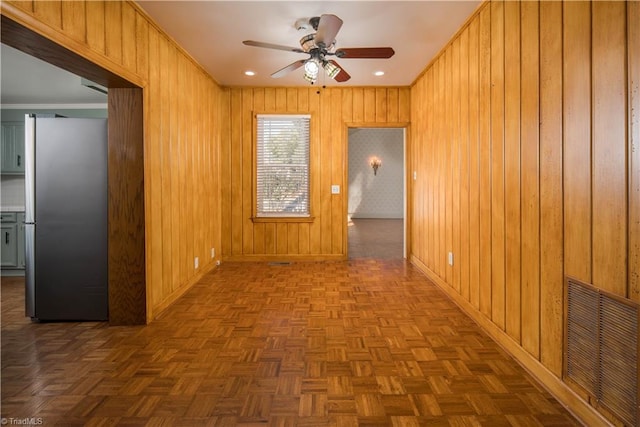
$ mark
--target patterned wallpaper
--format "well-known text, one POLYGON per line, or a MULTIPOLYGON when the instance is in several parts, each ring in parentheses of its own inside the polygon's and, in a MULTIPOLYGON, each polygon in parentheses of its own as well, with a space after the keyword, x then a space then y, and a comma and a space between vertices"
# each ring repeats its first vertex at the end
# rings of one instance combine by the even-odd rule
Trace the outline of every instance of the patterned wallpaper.
POLYGON ((348 208, 349 215, 354 218, 404 218, 404 146, 404 129, 394 128, 359 128, 349 130, 348 159, 349 159, 348 208), (383 161, 375 176, 369 161, 372 156, 376 156, 383 161))

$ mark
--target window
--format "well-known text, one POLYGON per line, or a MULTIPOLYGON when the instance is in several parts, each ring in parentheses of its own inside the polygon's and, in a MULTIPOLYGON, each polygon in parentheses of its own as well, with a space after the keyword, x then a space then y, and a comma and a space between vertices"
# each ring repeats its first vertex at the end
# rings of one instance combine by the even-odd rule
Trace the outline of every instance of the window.
POLYGON ((256 217, 310 217, 309 198, 309 131, 310 115, 263 115, 259 114, 257 118, 256 175, 256 217))

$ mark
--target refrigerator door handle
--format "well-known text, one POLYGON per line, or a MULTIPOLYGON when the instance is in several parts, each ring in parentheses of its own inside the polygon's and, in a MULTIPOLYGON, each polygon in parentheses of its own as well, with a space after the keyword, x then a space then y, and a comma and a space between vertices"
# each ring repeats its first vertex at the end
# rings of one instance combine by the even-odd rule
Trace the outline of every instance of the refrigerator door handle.
POLYGON ((27 114, 25 117, 25 152, 24 156, 25 164, 25 223, 35 223, 35 137, 36 120, 34 116, 27 114))
POLYGON ((5 232, 5 244, 9 244, 10 240, 9 239, 9 233, 7 232, 5 232))

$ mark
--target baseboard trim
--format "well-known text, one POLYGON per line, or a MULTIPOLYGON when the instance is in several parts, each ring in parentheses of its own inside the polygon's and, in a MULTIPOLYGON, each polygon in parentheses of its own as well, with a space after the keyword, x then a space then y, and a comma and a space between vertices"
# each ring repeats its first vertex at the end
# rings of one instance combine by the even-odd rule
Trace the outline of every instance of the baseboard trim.
POLYGON ((179 299, 199 281, 205 275, 217 268, 217 265, 213 262, 212 262, 202 268, 202 270, 194 276, 183 286, 172 293, 156 306, 151 309, 148 308, 147 324, 154 320, 156 320, 160 318, 164 312, 168 308, 179 299))
POLYGON ((410 261, 433 282, 464 312, 510 355, 573 415, 585 425, 590 426, 603 426, 614 427, 611 423, 593 407, 584 400, 559 378, 550 371, 539 361, 531 355, 509 336, 484 315, 475 309, 470 302, 466 300, 417 258, 412 255, 410 261))

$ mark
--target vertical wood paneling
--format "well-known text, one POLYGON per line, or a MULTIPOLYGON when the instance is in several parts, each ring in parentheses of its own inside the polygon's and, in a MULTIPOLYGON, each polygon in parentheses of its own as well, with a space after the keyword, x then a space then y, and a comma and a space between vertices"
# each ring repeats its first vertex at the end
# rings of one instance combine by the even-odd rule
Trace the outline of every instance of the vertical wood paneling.
MULTIPOLYGON (((320 156, 321 127, 318 124, 318 119, 320 112, 320 108, 321 96, 314 90, 310 88, 306 90, 308 94, 309 102, 309 111, 316 119, 314 123, 311 123, 311 145, 310 150, 311 166, 312 170, 320 170, 322 166, 322 160, 320 156)), ((311 198, 312 214, 317 217, 320 211, 320 201, 322 193, 320 177, 315 173, 310 176, 311 182, 311 198)), ((311 254, 316 254, 321 253, 320 221, 316 220, 309 225, 310 240, 309 245, 311 254)), ((354 105, 354 120, 355 118, 355 103, 354 105)))
POLYGON ((626 52, 625 48, 626 26, 626 8, 624 2, 593 2, 592 7, 592 41, 593 135, 592 191, 593 203, 592 215, 593 243, 593 284, 601 288, 621 296, 626 296, 627 286, 627 186, 626 168, 619 167, 626 164, 627 145, 626 108, 626 52))
POLYGON ((379 123, 383 123, 387 122, 387 88, 376 88, 375 93, 375 122, 379 123))
MULTIPOLYGON (((397 123, 409 123, 411 115, 410 106, 410 89, 406 88, 399 89, 398 104, 397 108, 398 110, 397 119, 397 123)), ((388 119, 390 123, 394 123, 389 117, 388 119)))
POLYGON ((491 176, 491 142, 490 138, 491 124, 491 113, 490 109, 491 89, 491 9, 487 7, 480 12, 479 21, 479 115, 479 173, 480 177, 479 200, 480 205, 479 226, 480 233, 479 238, 480 275, 479 280, 479 303, 480 311, 485 315, 491 318, 492 298, 491 249, 492 245, 491 236, 491 191, 492 187, 491 176))
POLYGON ((376 123, 376 88, 364 88, 363 95, 364 109, 363 116, 364 122, 371 123, 376 123))
POLYGON ((363 88, 355 88, 352 90, 353 96, 353 108, 352 112, 353 122, 357 123, 361 123, 365 121, 364 116, 364 92, 363 88))
POLYGON ((135 38, 137 46, 136 53, 136 69, 139 74, 145 77, 147 77, 149 73, 149 55, 150 57, 149 49, 149 24, 140 13, 136 13, 135 23, 136 27, 136 33, 135 38))
MULTIPOLYGON (((520 2, 505 2, 505 128, 505 220, 506 255, 505 264, 505 300, 506 332, 519 343, 521 335, 520 272, 521 266, 521 257, 520 186, 520 150, 521 88, 520 69, 521 59, 520 2)), ((523 93, 527 89, 522 87, 523 93)), ((523 79, 529 84, 529 80, 523 79)))
MULTIPOLYGON (((333 107, 331 103, 331 94, 330 90, 325 90, 321 92, 320 107, 320 124, 322 131, 320 142, 320 157, 322 161, 320 176, 320 195, 326 194, 327 190, 331 188, 331 166, 334 161, 331 144, 334 130, 331 125, 331 114, 333 107)), ((320 206, 320 220, 321 240, 320 245, 321 253, 331 253, 332 245, 331 218, 331 207, 332 201, 330 197, 321 197, 320 206)), ((375 105, 372 99, 367 99, 373 96, 373 92, 370 88, 365 91, 365 101, 364 105, 365 111, 368 109, 375 114, 375 105)))
POLYGON ((164 113, 170 116, 165 118, 168 125, 167 132, 169 140, 172 172, 171 187, 171 216, 172 224, 171 228, 172 238, 172 265, 173 278, 171 285, 172 292, 178 289, 185 273, 185 268, 190 264, 186 257, 185 248, 183 244, 184 238, 181 234, 181 228, 184 217, 182 216, 181 191, 184 174, 179 125, 184 116, 181 114, 184 97, 179 97, 180 89, 179 70, 179 57, 176 47, 170 44, 168 40, 164 40, 168 44, 168 59, 167 63, 169 67, 168 77, 169 89, 169 99, 176 99, 175 104, 170 104, 172 108, 164 113))
POLYGON ((122 63, 127 69, 136 70, 137 45, 136 43, 137 39, 136 28, 136 17, 137 13, 131 5, 127 3, 122 3, 122 63))
POLYGON ((86 24, 85 3, 76 1, 72 2, 68 1, 63 1, 61 14, 62 20, 62 30, 69 36, 75 40, 84 43, 86 40, 86 24))
POLYGON ((122 28, 122 2, 114 1, 107 1, 104 3, 105 19, 105 53, 110 59, 119 64, 122 62, 122 39, 123 35, 122 28))
MULTIPOLYGON (((222 222, 229 228, 231 224, 232 216, 232 179, 221 180, 220 202, 221 208, 222 222)), ((231 130, 231 90, 225 89, 221 95, 220 110, 221 122, 220 133, 229 139, 231 130)), ((225 170, 230 170, 232 163, 231 144, 220 144, 220 157, 219 168, 225 170)), ((221 252, 227 254, 232 253, 232 238, 231 233, 227 232, 221 234, 221 252)))
POLYGON ((468 301, 470 297, 470 284, 469 280, 470 272, 470 217, 469 213, 470 201, 470 168, 469 101, 469 28, 465 28, 460 37, 460 95, 459 99, 460 105, 460 143, 459 147, 460 159, 460 247, 456 255, 459 259, 458 263, 460 274, 460 293, 468 301))
MULTIPOLYGON (((154 305, 160 304, 166 295, 170 295, 173 290, 173 285, 177 279, 177 268, 174 273, 174 248, 174 242, 172 206, 172 161, 170 127, 170 120, 171 110, 159 108, 155 111, 160 116, 158 137, 160 141, 159 149, 162 167, 162 218, 163 240, 163 272, 162 291, 153 296, 157 299, 154 305)), ((167 65, 159 70, 159 80, 164 83, 159 85, 160 99, 160 105, 170 105, 169 100, 171 95, 169 83, 170 79, 170 69, 167 65)), ((158 44, 158 58, 161 63, 168 64, 169 60, 169 47, 164 37, 154 32, 154 38, 158 44)))
POLYGON ((233 114, 234 111, 242 111, 242 93, 240 89, 232 89, 230 103, 231 124, 230 133, 230 143, 231 161, 229 173, 231 174, 231 218, 228 224, 231 234, 231 254, 241 254, 243 241, 242 198, 242 144, 242 114, 233 114))
POLYGON ((522 280, 522 301, 527 301, 522 306, 522 346, 535 357, 539 358, 540 292, 540 237, 539 218, 540 214, 539 177, 539 60, 538 32, 539 24, 538 1, 522 2, 521 10, 522 40, 522 80, 528 83, 522 87, 521 113, 522 117, 521 132, 522 156, 521 169, 522 200, 521 204, 522 214, 522 280))
POLYGON ((45 23, 57 29, 62 28, 62 0, 53 0, 49 1, 33 1, 33 8, 36 18, 45 23))
MULTIPOLYGON (((447 160, 447 151, 449 148, 449 144, 433 144, 437 154, 437 164, 435 169, 437 186, 436 193, 436 206, 437 212, 435 230, 438 237, 438 245, 436 249, 435 257, 437 264, 437 270, 440 277, 444 278, 446 274, 446 254, 447 250, 446 241, 447 232, 446 223, 447 218, 446 199, 446 185, 449 179, 447 160)), ((447 62, 446 57, 442 57, 439 61, 439 77, 437 91, 439 99, 437 104, 440 117, 444 117, 447 113, 447 102, 446 93, 447 71, 447 62)), ((446 140, 446 133, 448 129, 444 121, 439 121, 437 125, 438 132, 437 136, 438 140, 446 140)))
POLYGON ((460 283, 460 266, 461 262, 456 262, 455 257, 459 257, 461 251, 460 246, 460 187, 461 173, 460 154, 461 136, 460 132, 461 128, 460 116, 461 110, 460 87, 460 39, 456 39, 452 46, 452 93, 451 110, 453 127, 451 164, 452 174, 452 244, 451 249, 453 253, 454 259, 452 271, 452 280, 454 289, 459 293, 461 292, 460 283))
MULTIPOLYGON (((238 165, 241 171, 242 177, 242 194, 252 194, 254 166, 253 159, 253 134, 254 120, 253 116, 255 110, 252 89, 247 88, 242 90, 241 95, 242 100, 241 131, 241 163, 238 165)), ((242 225, 242 253, 252 253, 254 249, 253 234, 253 224, 252 220, 253 212, 253 196, 251 197, 242 197, 241 219, 242 225)))
POLYGON ((105 5, 104 1, 97 0, 85 2, 86 16, 86 38, 88 47, 93 51, 100 53, 105 53, 105 5))
POLYGON ((34 1, 32 0, 14 0, 16 1, 11 1, 11 4, 16 7, 28 13, 33 14, 34 8, 34 1))
POLYGON ((565 274, 591 284, 591 125, 591 87, 590 76, 591 72, 590 53, 591 38, 590 33, 591 21, 590 2, 563 2, 563 38, 564 42, 563 53, 563 79, 564 155, 563 175, 564 179, 564 238, 565 274))
POLYGON ((505 329, 505 221, 504 156, 504 102, 504 3, 500 1, 491 1, 491 8, 491 165, 491 262, 492 300, 491 307, 493 320, 501 329, 505 329))
POLYGON ((444 145, 444 163, 442 167, 444 175, 444 192, 445 244, 442 249, 441 258, 447 260, 443 265, 444 276, 447 283, 453 283, 453 270, 447 258, 449 252, 453 251, 453 222, 454 218, 453 211, 453 168, 452 159, 453 147, 455 143, 453 140, 453 81, 453 49, 451 48, 445 52, 444 86, 445 90, 444 95, 444 114, 452 124, 452 126, 442 125, 443 139, 450 143, 444 145))
MULTIPOLYGON (((387 101, 386 110, 387 114, 386 121, 393 123, 398 122, 399 112, 399 88, 387 88, 387 101)), ((343 92, 343 97, 348 93, 352 93, 349 91, 343 92)))
POLYGON ((479 18, 472 20, 469 26, 469 189, 469 287, 469 300, 476 309, 480 309, 480 285, 481 281, 480 252, 481 247, 480 230, 480 136, 479 118, 480 104, 480 88, 479 51, 480 35, 479 18))
MULTIPOLYGON (((340 108, 333 108, 331 111, 331 150, 333 158, 331 165, 331 184, 339 184, 341 189, 340 194, 331 195, 331 240, 332 242, 331 253, 336 254, 342 254, 346 253, 344 237, 345 236, 344 229, 346 225, 345 209, 343 205, 346 185, 345 164, 345 159, 347 150, 348 140, 345 142, 345 130, 342 124, 342 112, 340 108)), ((333 89, 331 92, 331 105, 338 106, 342 106, 342 89, 333 89)), ((386 90, 376 89, 376 95, 385 99, 385 102, 381 103, 386 107, 386 94, 386 90)), ((376 105, 380 103, 376 99, 376 105)), ((386 113, 384 117, 386 121, 386 113)))
POLYGON ((640 26, 631 24, 640 22, 640 2, 627 2, 628 57, 629 71, 629 91, 630 96, 629 107, 630 136, 629 141, 630 186, 629 197, 629 286, 628 294, 630 299, 640 302, 640 26))
POLYGON ((541 332, 540 361, 559 378, 562 373, 562 354, 558 350, 563 344, 562 305, 563 293, 563 252, 562 235, 563 231, 562 204, 562 136, 563 132, 562 115, 562 79, 557 77, 562 75, 562 2, 540 2, 540 53, 540 240, 541 244, 540 269, 540 328, 541 332))
MULTIPOLYGON (((163 274, 166 267, 164 254, 165 252, 163 235, 165 228, 163 198, 165 188, 163 184, 162 162, 163 158, 161 154, 146 161, 150 172, 145 185, 147 195, 146 200, 151 213, 150 218, 146 225, 150 230, 147 234, 150 243, 148 253, 151 260, 151 266, 148 277, 153 283, 163 284, 170 283, 163 274)), ((149 84, 150 88, 147 92, 147 103, 148 107, 145 112, 146 116, 157 117, 160 113, 161 97, 160 72, 159 67, 152 67, 149 74, 149 84)), ((155 30, 149 34, 148 55, 156 61, 160 61, 158 34, 155 30)), ((145 120, 148 124, 147 129, 148 135, 156 141, 160 140, 160 121, 150 121, 145 117, 145 120)), ((160 301, 162 296, 162 289, 151 288, 146 296, 152 300, 154 306, 160 301)))
POLYGON ((440 151, 440 147, 431 141, 440 140, 440 124, 434 119, 442 116, 441 108, 443 103, 439 94, 442 87, 440 76, 441 74, 440 62, 443 60, 441 59, 433 65, 432 79, 428 88, 430 96, 430 102, 428 107, 431 112, 431 119, 429 123, 430 130, 427 138, 425 141, 427 148, 425 155, 429 160, 427 172, 427 181, 426 185, 429 196, 429 235, 430 240, 429 245, 430 261, 435 273, 440 276, 439 250, 440 246, 440 232, 444 230, 439 226, 439 220, 444 218, 440 216, 439 203, 439 194, 440 182, 438 178, 439 174, 438 170, 440 159, 439 155, 440 151))
MULTIPOLYGON (((563 291, 565 274, 627 298, 640 300, 639 266, 640 248, 640 176, 639 131, 640 31, 633 24, 640 20, 638 2, 540 1, 515 2, 487 1, 412 86, 411 161, 419 177, 425 176, 425 183, 417 181, 413 187, 412 255, 417 264, 425 268, 435 281, 520 358, 536 372, 538 360, 545 368, 537 373, 554 388, 562 381, 563 343, 563 291), (451 273, 442 263, 451 248, 461 252, 451 273), (465 293, 465 276, 470 284, 465 293)), ((565 393, 565 401, 573 406, 576 397, 565 393)))

